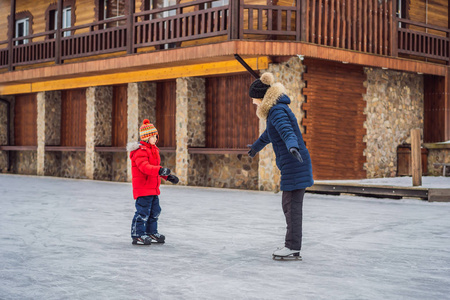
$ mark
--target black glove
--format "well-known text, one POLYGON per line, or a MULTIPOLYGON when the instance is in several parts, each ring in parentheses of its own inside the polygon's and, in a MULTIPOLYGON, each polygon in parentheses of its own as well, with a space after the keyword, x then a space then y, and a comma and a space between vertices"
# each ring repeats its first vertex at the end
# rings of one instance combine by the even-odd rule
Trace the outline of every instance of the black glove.
POLYGON ((250 146, 252 145, 248 145, 246 146, 251 148, 250 149, 248 152, 248 155, 253 158, 254 157, 255 157, 257 153, 256 150, 255 150, 250 146))
POLYGON ((174 184, 177 184, 179 182, 179 178, 177 176, 170 174, 172 175, 168 175, 167 180, 174 184))
POLYGON ((159 171, 159 175, 162 176, 168 176, 170 173, 170 169, 162 167, 161 167, 159 171))
POLYGON ((301 163, 303 162, 303 160, 297 148, 293 147, 289 149, 290 153, 301 163))

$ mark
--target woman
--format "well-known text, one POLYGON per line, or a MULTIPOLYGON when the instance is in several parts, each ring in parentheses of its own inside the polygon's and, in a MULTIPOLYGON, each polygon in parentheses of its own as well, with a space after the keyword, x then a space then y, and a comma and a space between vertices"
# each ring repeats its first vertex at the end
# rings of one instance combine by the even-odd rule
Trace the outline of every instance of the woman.
POLYGON ((266 121, 266 129, 249 150, 249 156, 253 157, 269 143, 272 143, 276 158, 276 163, 281 172, 281 183, 280 188, 283 192, 282 199, 282 207, 286 218, 287 228, 284 247, 276 249, 273 253, 273 259, 283 259, 288 258, 301 260, 300 254, 302 239, 302 211, 305 189, 313 185, 312 166, 309 153, 305 145, 295 116, 289 107, 291 101, 286 94, 284 86, 280 83, 274 83, 274 76, 270 73, 266 73, 252 83, 249 90, 249 95, 258 107, 256 113, 259 118, 266 121))

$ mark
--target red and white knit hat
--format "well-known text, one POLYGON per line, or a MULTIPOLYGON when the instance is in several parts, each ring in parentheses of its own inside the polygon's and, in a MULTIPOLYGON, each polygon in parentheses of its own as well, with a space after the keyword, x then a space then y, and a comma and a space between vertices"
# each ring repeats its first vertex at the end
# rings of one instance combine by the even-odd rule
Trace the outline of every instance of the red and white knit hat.
POLYGON ((158 135, 158 132, 154 125, 150 123, 151 122, 147 119, 145 119, 142 124, 139 131, 141 140, 145 141, 150 137, 154 135, 158 135))

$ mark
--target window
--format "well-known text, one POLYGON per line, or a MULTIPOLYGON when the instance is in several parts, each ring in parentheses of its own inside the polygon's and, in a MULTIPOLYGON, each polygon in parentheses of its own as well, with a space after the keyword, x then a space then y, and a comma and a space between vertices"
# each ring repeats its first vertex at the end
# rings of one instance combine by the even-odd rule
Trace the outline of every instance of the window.
MULTIPOLYGON (((407 0, 398 0, 397 15, 398 18, 407 19, 409 18, 409 14, 408 11, 409 9, 407 0)), ((405 28, 405 24, 402 24, 402 22, 399 22, 399 27, 401 28, 405 28)))
POLYGON ((218 7, 225 6, 229 4, 229 0, 219 0, 209 3, 204 3, 202 9, 213 8, 218 7))
MULTIPOLYGON (((22 18, 24 19, 17 20, 15 26, 15 37, 17 38, 24 37, 29 35, 29 18, 22 18)), ((15 45, 27 44, 30 41, 27 39, 21 39, 23 40, 16 41, 15 45)))
MULTIPOLYGON (((71 12, 71 7, 67 7, 65 8, 64 8, 62 12, 63 12, 62 26, 63 29, 71 27, 71 16, 72 10, 71 12)), ((56 10, 51 10, 50 13, 50 23, 49 30, 55 30, 57 29, 58 11, 56 10)), ((71 31, 64 31, 63 37, 69 36, 71 35, 71 31)), ((53 35, 53 39, 57 36, 53 35)))
MULTIPOLYGON (((99 14, 98 16, 99 20, 107 20, 113 18, 124 16, 125 16, 125 8, 126 4, 125 0, 99 0, 99 14)), ((124 21, 111 22, 103 25, 103 28, 108 28, 123 25, 127 22, 123 20, 124 21)))

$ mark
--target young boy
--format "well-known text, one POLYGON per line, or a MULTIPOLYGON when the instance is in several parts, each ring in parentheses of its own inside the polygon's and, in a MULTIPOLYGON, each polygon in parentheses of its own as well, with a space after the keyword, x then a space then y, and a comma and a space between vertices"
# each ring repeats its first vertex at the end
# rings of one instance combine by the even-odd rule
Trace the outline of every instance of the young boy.
POLYGON ((133 196, 136 200, 135 204, 136 210, 132 223, 131 229, 132 245, 150 245, 153 239, 158 243, 165 243, 165 236, 159 233, 157 229, 157 223, 161 210, 159 203, 160 185, 160 177, 173 183, 177 184, 179 180, 175 175, 171 175, 169 169, 160 166, 160 159, 159 150, 156 146, 158 139, 158 132, 152 123, 146 118, 140 128, 140 142, 129 143, 126 148, 130 152, 130 156, 132 167, 132 176, 133 196))

